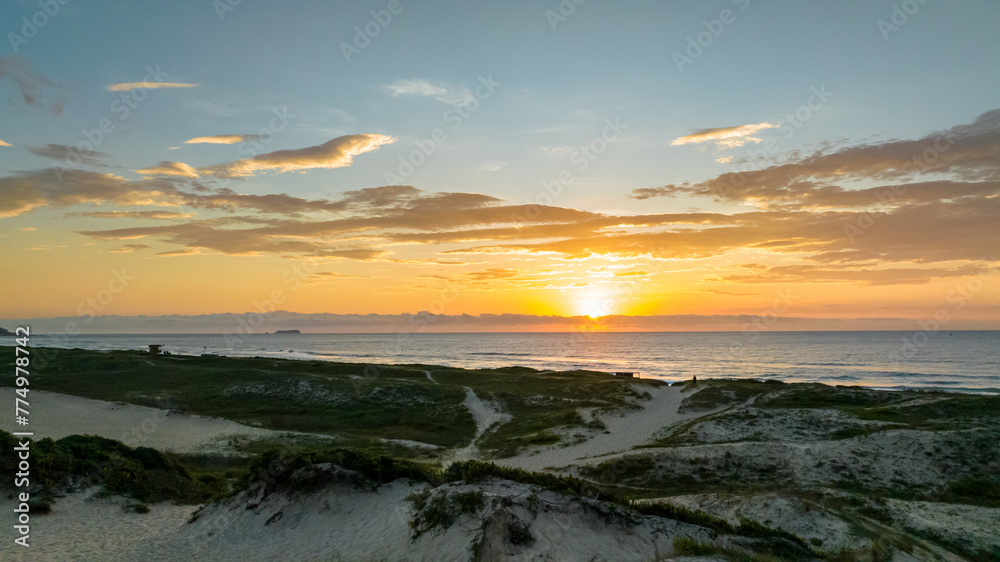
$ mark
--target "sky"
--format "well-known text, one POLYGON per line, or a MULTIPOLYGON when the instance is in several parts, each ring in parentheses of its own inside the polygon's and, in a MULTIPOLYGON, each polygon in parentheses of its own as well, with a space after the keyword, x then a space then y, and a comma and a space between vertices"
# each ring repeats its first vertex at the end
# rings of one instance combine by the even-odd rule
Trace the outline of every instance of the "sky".
MULTIPOLYGON (((7 0, 0 18, 0 271, 6 288, 0 319, 223 315, 282 310, 301 314, 477 317, 470 330, 490 329, 497 315, 517 315, 519 330, 578 322, 638 329, 685 329, 684 319, 749 315, 844 321, 856 328, 895 318, 893 326, 917 329, 932 320, 957 327, 1000 329, 1000 34, 997 2, 867 1, 827 3, 745 0, 616 3, 596 0, 419 3, 410 0, 338 2, 186 1, 153 3, 7 0)), ((101 330, 131 329, 110 319, 101 330)))

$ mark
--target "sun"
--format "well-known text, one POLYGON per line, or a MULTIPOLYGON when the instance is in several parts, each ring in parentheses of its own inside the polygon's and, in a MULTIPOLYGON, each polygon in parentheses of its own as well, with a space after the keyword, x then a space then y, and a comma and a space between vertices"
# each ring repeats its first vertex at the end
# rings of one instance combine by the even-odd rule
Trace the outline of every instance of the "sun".
POLYGON ((596 318, 616 314, 620 305, 613 292, 606 288, 597 286, 589 286, 573 290, 571 300, 571 307, 575 315, 580 316, 587 316, 591 318, 596 318))

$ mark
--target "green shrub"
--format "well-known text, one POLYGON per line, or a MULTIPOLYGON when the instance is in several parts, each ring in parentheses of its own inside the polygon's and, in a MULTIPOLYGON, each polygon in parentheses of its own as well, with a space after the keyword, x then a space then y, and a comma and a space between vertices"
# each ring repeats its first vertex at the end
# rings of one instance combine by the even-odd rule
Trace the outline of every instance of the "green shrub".
POLYGON ((960 479, 950 485, 944 497, 946 501, 991 507, 1000 507, 1000 483, 986 478, 973 478, 960 479))
POLYGON ((718 551, 713 544, 701 543, 690 537, 684 536, 674 538, 673 545, 675 555, 682 556, 706 556, 714 554, 718 551))
POLYGON ((150 510, 149 506, 145 503, 131 503, 125 506, 126 511, 131 511, 140 514, 144 514, 149 512, 150 510))
MULTIPOLYGON (((42 439, 30 444, 32 458, 33 482, 40 482, 43 490, 40 500, 48 501, 74 477, 81 477, 101 486, 103 495, 121 494, 145 502, 171 500, 181 503, 199 503, 220 495, 228 487, 228 483, 210 478, 195 480, 173 455, 145 447, 131 448, 118 441, 96 436, 73 435, 58 440, 42 439)), ((16 442, 11 434, 0 431, 0 442, 14 447, 16 442)), ((0 465, 10 458, 5 455, 0 465)))
POLYGON ((482 510, 485 505, 484 494, 480 491, 472 491, 457 493, 450 493, 446 491, 433 495, 428 492, 418 494, 411 494, 408 498, 414 505, 416 513, 415 518, 410 522, 410 526, 413 531, 413 538, 417 538, 424 533, 436 528, 448 529, 463 514, 475 514, 482 510))
POLYGON ((600 491, 597 487, 590 483, 573 477, 560 476, 552 474, 532 472, 521 469, 499 466, 494 463, 474 460, 454 462, 442 474, 444 481, 452 482, 456 481, 477 482, 492 478, 509 480, 526 484, 537 485, 548 490, 569 495, 591 497, 604 500, 615 500, 614 496, 600 491))

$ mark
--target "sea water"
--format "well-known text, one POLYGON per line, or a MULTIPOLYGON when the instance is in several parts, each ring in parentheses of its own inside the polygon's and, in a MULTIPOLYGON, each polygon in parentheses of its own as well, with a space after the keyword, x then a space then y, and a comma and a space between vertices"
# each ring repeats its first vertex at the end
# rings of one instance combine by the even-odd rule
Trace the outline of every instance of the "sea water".
MULTIPOLYGON (((167 353, 193 355, 253 356, 377 364, 418 364, 478 368, 524 366, 542 370, 587 370, 636 372, 639 376, 675 381, 692 378, 750 378, 869 386, 877 388, 921 388, 960 391, 991 392, 1000 388, 1000 331, 878 332, 627 333, 414 333, 382 334, 253 334, 236 336, 219 334, 32 336, 30 345, 97 350, 148 349, 148 344, 162 344, 167 353)), ((0 338, 0 345, 12 345, 11 338, 0 338)))

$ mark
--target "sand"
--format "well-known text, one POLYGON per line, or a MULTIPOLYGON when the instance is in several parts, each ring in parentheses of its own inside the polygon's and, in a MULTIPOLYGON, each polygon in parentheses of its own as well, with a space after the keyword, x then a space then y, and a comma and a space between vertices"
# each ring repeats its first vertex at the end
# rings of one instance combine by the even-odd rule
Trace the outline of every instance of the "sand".
MULTIPOLYGON (((13 543, 13 531, 5 524, 4 541, 0 542, 0 559, 6 561, 77 560, 81 561, 124 560, 123 553, 169 530, 181 528, 195 510, 197 506, 178 506, 167 503, 151 505, 149 513, 139 514, 122 509, 128 500, 120 497, 103 499, 93 497, 98 487, 76 492, 59 499, 54 503, 50 514, 32 516, 30 523, 29 549, 13 543)), ((0 513, 11 514, 16 502, 3 497, 0 501, 0 513)))
POLYGON ((465 387, 466 397, 463 403, 472 415, 476 423, 477 428, 475 436, 469 445, 461 449, 454 451, 451 460, 457 461, 473 459, 478 457, 478 448, 476 444, 480 437, 493 425, 506 423, 511 420, 511 415, 503 412, 498 404, 485 401, 478 397, 471 388, 465 387))
MULTIPOLYGON (((119 440, 130 446, 144 446, 177 453, 225 452, 232 449, 229 442, 235 439, 279 438, 287 433, 246 426, 225 419, 194 415, 179 414, 156 408, 103 401, 44 391, 34 390, 30 393, 30 427, 16 426, 12 415, 0 418, 0 429, 10 432, 33 431, 35 439, 46 438, 58 439, 71 435, 94 435, 119 440)), ((0 400, 13 405, 15 396, 13 388, 0 388, 0 400)))
POLYGON ((690 395, 682 386, 644 387, 634 387, 638 393, 648 392, 653 398, 637 402, 641 409, 620 411, 611 413, 588 412, 589 417, 600 418, 605 425, 606 430, 582 442, 566 446, 556 445, 527 451, 514 457, 496 460, 500 464, 536 471, 578 464, 585 460, 628 451, 637 446, 649 443, 665 428, 699 417, 711 414, 718 410, 683 413, 678 411, 683 400, 690 395))

